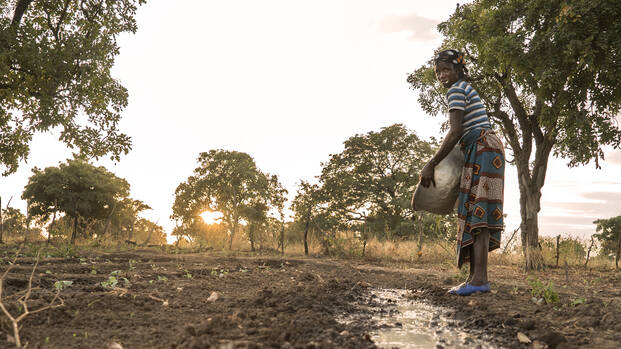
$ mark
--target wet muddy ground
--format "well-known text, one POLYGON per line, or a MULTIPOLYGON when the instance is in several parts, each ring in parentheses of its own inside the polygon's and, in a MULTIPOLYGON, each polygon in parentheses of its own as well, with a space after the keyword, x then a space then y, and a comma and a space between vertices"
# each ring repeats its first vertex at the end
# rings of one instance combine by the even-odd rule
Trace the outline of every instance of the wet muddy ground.
MULTIPOLYGON (((396 317, 395 308, 385 303, 379 304, 373 293, 379 289, 398 289, 405 298, 444 308, 443 315, 453 320, 449 325, 431 321, 430 326, 441 332, 463 329, 472 340, 459 343, 462 347, 476 347, 479 340, 499 348, 619 348, 621 343, 621 272, 571 270, 566 280, 564 270, 550 270, 536 275, 543 281, 553 281, 560 298, 559 302, 551 304, 533 302, 526 275, 516 266, 492 266, 490 272, 493 290, 491 294, 460 297, 446 295, 447 289, 457 283, 456 270, 448 266, 417 264, 391 265, 365 261, 347 261, 322 258, 282 258, 278 256, 229 256, 206 253, 194 254, 165 254, 154 249, 112 253, 90 252, 71 257, 42 257, 33 277, 33 291, 28 304, 31 311, 46 305, 59 281, 67 281, 60 294, 66 305, 27 316, 22 322, 21 339, 31 348, 109 348, 177 348, 374 348, 378 330, 392 326, 404 326, 396 321, 377 322, 377 312, 396 317)), ((14 294, 25 289, 34 261, 33 257, 23 257, 4 280, 3 301, 14 314, 23 310, 14 303, 14 294)), ((6 316, 1 315, 3 323, 0 347, 12 347, 6 316)), ((6 270, 9 259, 5 250, 0 271, 6 270)), ((448 347, 445 342, 438 341, 436 348, 448 347)))

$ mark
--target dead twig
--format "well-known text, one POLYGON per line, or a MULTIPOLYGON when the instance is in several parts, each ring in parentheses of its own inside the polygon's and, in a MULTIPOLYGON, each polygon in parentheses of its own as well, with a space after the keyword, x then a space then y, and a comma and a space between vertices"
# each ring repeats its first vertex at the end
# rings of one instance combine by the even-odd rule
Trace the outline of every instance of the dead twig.
POLYGON ((591 242, 587 252, 586 260, 584 266, 585 269, 587 269, 588 263, 590 258, 590 254, 594 243, 594 237, 592 234, 591 238, 591 242))
POLYGON ((154 296, 150 294, 151 295, 148 295, 149 298, 162 303, 163 306, 168 306, 169 303, 168 300, 162 299, 158 297, 154 296))
POLYGON ((64 301, 60 296, 60 289, 57 289, 52 299, 49 304, 35 310, 30 310, 28 307, 28 302, 33 290, 32 284, 32 280, 40 258, 40 253, 37 253, 36 260, 29 277, 27 289, 17 292, 19 293, 25 293, 17 299, 17 303, 19 303, 23 309, 23 313, 18 316, 14 316, 9 312, 4 303, 5 300, 13 296, 3 298, 4 284, 6 277, 16 264, 20 250, 18 250, 12 262, 0 277, 0 308, 10 321, 13 329, 13 337, 16 347, 23 348, 19 332, 20 328, 19 323, 29 315, 44 311, 50 309, 56 308, 64 305, 64 301))
POLYGON ((507 253, 508 252, 508 248, 510 245, 510 244, 518 231, 520 230, 520 226, 518 226, 513 232, 511 236, 505 245, 505 246, 502 253, 503 255, 507 253))

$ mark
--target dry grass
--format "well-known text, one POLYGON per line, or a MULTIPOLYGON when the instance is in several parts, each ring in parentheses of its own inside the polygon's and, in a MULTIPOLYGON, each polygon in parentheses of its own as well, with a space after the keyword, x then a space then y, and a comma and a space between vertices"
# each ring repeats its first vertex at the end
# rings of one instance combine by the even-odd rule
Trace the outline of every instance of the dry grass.
MULTIPOLYGON (((457 257, 454 242, 434 240, 423 240, 420 256, 418 252, 418 244, 415 238, 405 239, 381 240, 375 237, 368 239, 363 256, 363 242, 354 232, 340 231, 333 237, 330 252, 330 256, 347 259, 360 259, 376 261, 433 264, 453 266, 457 257)), ((586 252, 590 244, 590 240, 571 236, 561 236, 558 267, 563 269, 566 261, 569 268, 584 269, 586 258, 586 252)), ((191 242, 184 242, 178 247, 185 248, 228 252, 228 233, 215 230, 191 242)), ((523 261, 518 234, 505 252, 505 240, 501 248, 490 253, 489 258, 490 265, 521 266, 523 261)), ((541 242, 543 259, 548 267, 556 268, 556 237, 542 237, 541 242)), ((271 251, 275 252, 278 248, 278 233, 270 234, 265 233, 257 237, 255 247, 259 253, 271 251)), ((596 242, 591 253, 588 268, 599 269, 615 269, 614 258, 597 255, 598 247, 596 242)), ((285 256, 304 256, 304 245, 300 238, 288 236, 285 240, 285 256)), ((236 235, 233 241, 233 249, 228 253, 247 252, 251 250, 246 234, 240 230, 236 235)), ((309 255, 320 255, 324 253, 320 239, 313 234, 309 234, 309 255)), ((101 249, 121 250, 133 248, 118 242, 110 242, 97 247, 101 249)), ((82 245, 92 246, 92 240, 84 241, 82 245)), ((509 232, 502 237, 508 241, 509 232)), ((39 239, 38 243, 44 243, 45 239, 39 239)), ((58 246, 70 246, 62 243, 58 246)), ((13 242, 22 242, 18 240, 13 242)))

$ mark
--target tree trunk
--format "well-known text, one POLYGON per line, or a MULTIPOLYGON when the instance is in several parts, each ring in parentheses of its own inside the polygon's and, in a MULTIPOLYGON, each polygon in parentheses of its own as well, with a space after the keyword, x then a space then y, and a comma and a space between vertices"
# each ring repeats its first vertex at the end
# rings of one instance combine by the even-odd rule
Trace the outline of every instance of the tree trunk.
POLYGON ((3 242, 3 222, 2 213, 1 196, 0 199, 0 244, 4 243, 3 242))
POLYGON ((618 236, 617 251, 615 261, 616 269, 619 269, 619 260, 621 256, 621 231, 618 231, 618 236))
MULTIPOLYGON (((506 141, 512 150, 517 171, 520 195, 521 232, 525 271, 544 268, 544 262, 538 240, 538 213, 540 209, 541 190, 545 181, 549 156, 555 141, 555 130, 558 124, 540 125, 539 120, 544 102, 537 98, 532 107, 525 105, 512 81, 511 73, 503 72, 494 74, 494 78, 500 83, 504 92, 502 98, 490 98, 482 97, 492 104, 489 115, 493 116, 499 122, 498 126, 502 129, 506 141), (509 102, 513 116, 503 109, 503 100, 509 102), (530 159, 534 151, 534 159, 530 159)), ((552 105, 549 110, 556 110, 556 105, 552 105)))
POLYGON ((78 219, 77 215, 75 216, 74 217, 74 224, 73 231, 71 236, 70 243, 73 245, 75 245, 75 243, 77 232, 78 219))
POLYGON ((131 241, 132 241, 134 228, 135 224, 135 220, 132 220, 132 221, 128 234, 128 239, 126 240, 131 241))
MULTIPOLYGON (((3 238, 3 221, 2 214, 1 197, 0 200, 0 243, 4 243, 3 238)), ((6 207, 7 210, 13 197, 11 196, 8 201, 6 207)))
POLYGON ((589 260, 590 259, 590 255, 594 242, 594 237, 595 236, 591 235, 591 242, 589 247, 587 253, 585 264, 584 266, 585 270, 587 269, 589 260))
POLYGON ((53 214, 53 219, 48 230, 48 238, 46 244, 49 245, 51 241, 51 232, 54 227, 55 223, 56 217, 57 212, 55 210, 53 214))
POLYGON ((110 213, 106 221, 106 226, 105 224, 104 230, 101 235, 102 236, 98 238, 98 240, 102 240, 100 239, 107 234, 109 227, 111 223, 111 219, 115 210, 117 204, 116 200, 113 205, 110 213))
POLYGON ((558 235, 556 239, 556 267, 560 266, 559 265, 560 247, 560 235, 558 235))
POLYGON ((15 6, 15 10, 13 16, 11 24, 13 27, 18 26, 21 21, 22 18, 27 9, 27 7, 35 0, 19 0, 15 6))
POLYGON ((254 229, 255 227, 253 223, 250 223, 249 226, 248 235, 251 247, 251 251, 254 252, 255 252, 254 238, 254 229))
MULTIPOLYGON (((538 210, 534 210, 532 206, 527 206, 525 209, 527 218, 522 220, 521 229, 522 245, 524 257, 524 265, 525 271, 536 270, 541 270, 543 267, 543 257, 538 241, 538 210)), ((527 198, 527 200, 531 198, 527 198)))
POLYGON ((153 225, 151 228, 147 237, 146 240, 142 241, 144 242, 139 245, 142 247, 147 246, 152 236, 152 234, 156 227, 156 225, 153 225))
POLYGON ((522 154, 516 163, 520 193, 521 233, 524 262, 525 271, 536 270, 541 270, 544 266, 544 261, 538 239, 538 215, 540 208, 541 190, 544 184, 548 160, 552 145, 546 142, 546 145, 540 145, 536 151, 536 157, 531 171, 527 154, 522 154))
POLYGON ((229 241, 229 250, 232 250, 232 245, 233 241, 237 228, 238 223, 236 221, 232 226, 232 228, 229 241))
POLYGON ((281 226, 280 238, 281 250, 281 254, 284 254, 284 223, 282 223, 281 226))
POLYGON ((308 233, 310 222, 310 217, 311 216, 307 215, 305 225, 304 234, 303 238, 305 255, 309 256, 308 255, 309 253, 308 244, 308 233))
POLYGON ((26 217, 26 229, 24 233, 24 244, 27 243, 28 239, 28 236, 30 232, 30 225, 31 217, 29 209, 30 207, 29 201, 27 202, 26 217))

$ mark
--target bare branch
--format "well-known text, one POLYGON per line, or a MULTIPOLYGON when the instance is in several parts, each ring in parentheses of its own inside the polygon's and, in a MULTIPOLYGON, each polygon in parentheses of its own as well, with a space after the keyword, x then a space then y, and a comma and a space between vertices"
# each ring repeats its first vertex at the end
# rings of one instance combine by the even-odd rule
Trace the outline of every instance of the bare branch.
POLYGON ((520 101, 515 88, 509 78, 495 74, 495 78, 501 85, 514 112, 522 131, 522 151, 524 155, 530 157, 532 149, 532 140, 533 126, 529 118, 523 105, 520 101))
POLYGON ((38 253, 28 281, 28 289, 19 292, 26 292, 17 301, 23 308, 23 313, 17 317, 14 317, 7 309, 3 301, 10 297, 3 297, 2 295, 5 278, 16 263, 20 250, 18 250, 12 263, 0 277, 0 308, 10 321, 13 329, 13 335, 15 342, 17 348, 22 348, 21 338, 19 333, 20 329, 19 322, 21 321, 29 315, 44 311, 45 310, 56 308, 64 305, 64 301, 60 296, 60 289, 57 289, 51 301, 47 305, 32 311, 28 309, 27 303, 32 292, 32 280, 40 259, 40 253, 38 253))

